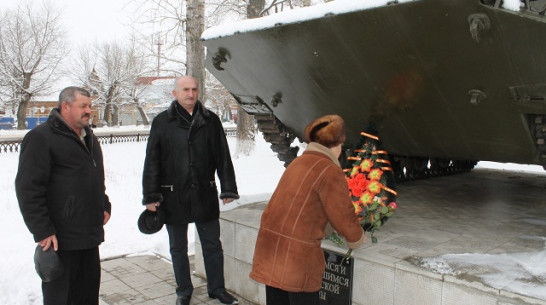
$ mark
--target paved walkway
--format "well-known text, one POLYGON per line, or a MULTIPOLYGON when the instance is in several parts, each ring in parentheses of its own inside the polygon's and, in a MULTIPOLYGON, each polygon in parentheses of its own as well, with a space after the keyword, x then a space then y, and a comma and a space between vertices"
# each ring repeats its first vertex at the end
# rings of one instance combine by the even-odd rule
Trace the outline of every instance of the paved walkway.
MULTIPOLYGON (((167 260, 157 256, 149 255, 143 256, 129 256, 102 261, 102 280, 100 293, 101 305, 135 304, 144 305, 174 305, 176 300, 175 290, 176 286, 171 263, 167 260)), ((192 279, 194 287, 194 291, 190 305, 204 304, 213 305, 220 305, 221 303, 208 297, 205 280, 193 274, 192 279)), ((253 305, 253 303, 247 301, 235 295, 239 300, 241 305, 253 305)), ((194 271, 193 256, 190 256, 191 269, 194 271)))

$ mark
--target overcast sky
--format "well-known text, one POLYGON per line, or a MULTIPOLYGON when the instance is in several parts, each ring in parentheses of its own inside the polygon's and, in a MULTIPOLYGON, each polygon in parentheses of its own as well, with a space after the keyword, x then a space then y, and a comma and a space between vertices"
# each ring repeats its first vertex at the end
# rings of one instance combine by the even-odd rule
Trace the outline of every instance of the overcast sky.
MULTIPOLYGON (((67 38, 72 54, 81 46, 86 45, 92 45, 98 42, 111 42, 115 41, 128 42, 132 32, 131 25, 131 18, 135 11, 134 0, 4 0, 0 0, 0 13, 2 13, 7 9, 15 9, 19 3, 25 3, 28 1, 32 4, 38 7, 45 1, 50 1, 57 8, 61 11, 62 25, 67 34, 67 38), (133 2, 133 7, 125 4, 133 2)), ((67 86, 75 85, 73 77, 67 75, 58 79, 55 83, 52 92, 48 92, 41 96, 40 99, 49 100, 56 100, 58 97, 58 91, 67 86)))
MULTIPOLYGON (((126 39, 130 36, 131 28, 126 24, 130 23, 130 16, 134 10, 125 6, 128 1, 124 0, 50 0, 54 5, 62 10, 63 25, 67 31, 69 39, 75 43, 82 44, 86 42, 101 41, 106 41, 118 39, 126 39)), ((4 11, 7 8, 15 8, 18 3, 29 0, 0 0, 0 11, 4 11)), ((31 3, 39 3, 44 0, 30 0, 31 3)))

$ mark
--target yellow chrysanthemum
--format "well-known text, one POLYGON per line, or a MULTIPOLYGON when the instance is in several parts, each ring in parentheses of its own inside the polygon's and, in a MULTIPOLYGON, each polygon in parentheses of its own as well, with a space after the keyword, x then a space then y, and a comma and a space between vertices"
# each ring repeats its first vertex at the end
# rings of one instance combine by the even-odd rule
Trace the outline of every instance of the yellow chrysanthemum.
POLYGON ((351 178, 358 174, 359 172, 359 168, 358 166, 354 166, 351 172, 350 176, 351 178))
POLYGON ((382 188, 382 184, 380 182, 376 181, 371 181, 368 185, 368 189, 370 193, 376 194, 380 193, 382 188))
POLYGON ((361 162, 360 167, 361 171, 364 172, 369 172, 371 169, 373 165, 373 161, 372 163, 371 159, 365 159, 361 162))
POLYGON ((384 172, 380 169, 372 169, 369 174, 368 177, 370 180, 374 180, 378 181, 380 180, 383 173, 384 172))
POLYGON ((360 202, 353 202, 353 205, 355 209, 355 214, 358 215, 363 209, 362 204, 361 206, 360 202))
POLYGON ((360 198, 360 202, 361 202, 366 205, 371 204, 373 202, 374 194, 371 193, 367 191, 365 192, 364 192, 360 198))

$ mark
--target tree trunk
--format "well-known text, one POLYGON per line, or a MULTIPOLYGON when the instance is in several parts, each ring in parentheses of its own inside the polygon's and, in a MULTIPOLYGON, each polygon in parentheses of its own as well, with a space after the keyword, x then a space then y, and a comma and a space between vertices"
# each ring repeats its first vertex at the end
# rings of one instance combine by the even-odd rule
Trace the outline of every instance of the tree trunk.
POLYGON ((25 94, 21 96, 17 112, 17 129, 20 130, 24 130, 27 128, 26 123, 26 110, 27 110, 30 99, 30 95, 26 94, 25 94))
POLYGON ((146 114, 142 106, 140 105, 138 97, 134 99, 135 105, 139 113, 142 120, 143 125, 147 126, 148 125, 150 124, 146 114))
POLYGON ((186 75, 192 76, 197 80, 200 93, 200 99, 204 104, 206 100, 205 75, 205 50, 204 46, 200 41, 200 37, 204 29, 204 23, 205 7, 204 0, 187 0, 186 33, 186 56, 187 60, 186 65, 186 75))
POLYGON ((113 104, 112 122, 111 126, 119 126, 119 109, 118 105, 114 104, 113 104))
MULTIPOLYGON (((114 112, 115 110, 113 109, 115 100, 114 101, 116 91, 117 89, 117 84, 113 83, 115 84, 111 86, 106 93, 105 106, 104 116, 103 119, 107 125, 109 127, 113 126, 114 116, 114 112)), ((117 118, 116 121, 117 123, 117 118)))
MULTIPOLYGON (((249 142, 254 140, 255 129, 254 117, 246 113, 240 105, 238 105, 237 116, 237 153, 243 153, 248 154, 253 146, 249 142)), ((250 0, 247 9, 247 18, 250 19, 259 17, 265 6, 265 0, 250 0)))
POLYGON ((265 0, 250 0, 250 1, 247 7, 247 18, 250 19, 259 17, 261 12, 262 12, 265 7, 265 0))
POLYGON ((26 123, 26 113, 31 96, 28 92, 30 85, 32 74, 30 73, 23 73, 23 89, 16 90, 17 94, 19 98, 19 104, 17 112, 17 130, 23 130, 27 128, 26 123))
POLYGON ((107 126, 111 126, 111 111, 112 113, 111 106, 111 101, 107 99, 105 103, 104 113, 103 116, 103 120, 106 125, 107 126))

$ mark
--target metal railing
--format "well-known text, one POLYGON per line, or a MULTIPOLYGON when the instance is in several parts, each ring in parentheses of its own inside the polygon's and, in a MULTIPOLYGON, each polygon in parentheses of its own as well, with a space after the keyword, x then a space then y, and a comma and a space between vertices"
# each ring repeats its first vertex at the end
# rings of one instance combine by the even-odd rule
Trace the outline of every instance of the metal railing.
POLYGON ((18 152, 20 147, 21 141, 6 141, 0 140, 0 153, 5 153, 18 152))
POLYGON ((149 136, 149 131, 143 131, 145 132, 141 132, 134 134, 135 133, 127 134, 115 134, 111 133, 106 135, 102 135, 96 134, 98 140, 101 145, 108 144, 124 143, 131 142, 138 142, 147 141, 149 136))
MULTIPOLYGON (((149 136, 149 130, 127 131, 103 130, 98 129, 94 131, 101 145, 110 144, 134 142, 138 142, 147 141, 149 136)), ((15 153, 19 152, 21 143, 24 135, 20 135, 16 136, 0 136, 0 154, 5 153, 15 153)), ((227 127, 223 129, 227 137, 236 137, 236 128, 232 127, 227 127)))

